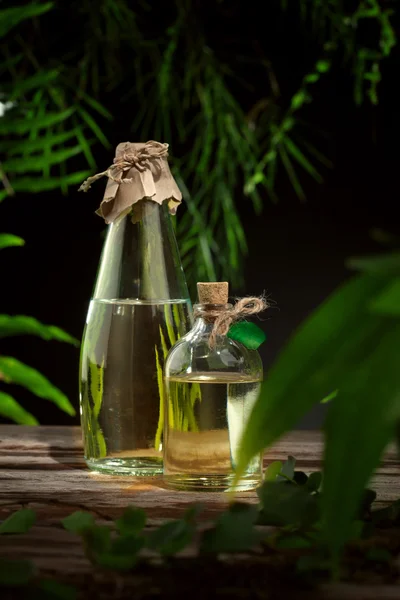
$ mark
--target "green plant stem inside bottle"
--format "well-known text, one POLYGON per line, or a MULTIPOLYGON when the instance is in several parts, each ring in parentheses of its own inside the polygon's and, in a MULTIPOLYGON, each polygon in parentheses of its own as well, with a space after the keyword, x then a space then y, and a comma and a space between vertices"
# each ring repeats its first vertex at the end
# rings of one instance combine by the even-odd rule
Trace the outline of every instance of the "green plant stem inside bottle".
POLYGON ((152 475, 162 473, 162 444, 164 395, 163 378, 164 361, 169 350, 191 325, 191 306, 167 203, 160 205, 150 200, 141 200, 110 225, 105 243, 94 293, 90 305, 82 345, 80 369, 80 402, 86 462, 90 468, 97 471, 116 474, 152 475))

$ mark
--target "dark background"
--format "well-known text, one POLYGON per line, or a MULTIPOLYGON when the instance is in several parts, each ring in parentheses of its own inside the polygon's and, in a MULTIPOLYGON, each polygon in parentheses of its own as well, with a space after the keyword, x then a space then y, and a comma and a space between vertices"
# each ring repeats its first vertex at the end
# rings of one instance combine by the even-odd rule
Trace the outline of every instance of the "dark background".
MULTIPOLYGON (((381 228, 392 233, 400 233, 397 215, 399 156, 397 139, 400 132, 398 106, 396 65, 389 59, 383 72, 379 106, 373 107, 366 101, 362 107, 354 107, 352 79, 346 68, 340 64, 319 88, 317 96, 302 116, 327 134, 321 141, 323 151, 335 163, 332 170, 323 169, 325 183, 320 185, 304 174, 300 177, 307 196, 307 203, 300 203, 281 168, 278 178, 279 203, 274 205, 266 198, 262 215, 256 218, 248 201, 238 189, 237 201, 248 238, 249 254, 245 262, 245 294, 258 294, 264 290, 276 301, 262 325, 267 333, 267 341, 261 349, 266 370, 298 324, 349 275, 344 262, 350 256, 380 251, 380 246, 370 237, 371 228, 381 228)), ((102 246, 104 223, 93 213, 102 198, 102 185, 98 185, 85 196, 71 189, 67 198, 57 192, 17 196, 4 202, 1 207, 1 230, 19 235, 27 241, 24 248, 2 250, 1 257, 1 283, 0 312, 31 315, 46 323, 58 325, 76 337, 81 337, 102 246)), ((15 356, 44 373, 67 394, 74 406, 78 407, 78 372, 79 350, 68 345, 27 337, 8 339, 2 344, 3 352, 15 356)), ((295 92, 303 73, 318 57, 302 32, 289 20, 286 30, 278 29, 269 43, 276 71, 283 77, 283 95, 295 92), (299 46, 303 49, 301 58, 295 56, 299 46), (286 42, 282 44, 282 34, 288 35, 286 42)), ((23 392, 9 389, 44 424, 78 423, 79 417, 72 419, 59 411, 52 404, 23 392)), ((133 132, 126 128, 128 105, 120 112, 117 99, 109 95, 108 108, 117 115, 112 130, 112 145, 122 141, 141 141, 140 131, 133 132)), ((321 424, 322 410, 320 406, 299 426, 312 427, 321 424)), ((109 164, 111 155, 99 146, 96 153, 100 169, 109 164)), ((240 14, 234 14, 230 23, 237 33, 240 14)), ((214 35, 214 44, 223 46, 223 40, 214 35)), ((247 103, 245 92, 241 92, 240 102, 247 103)), ((251 27, 242 34, 251 37, 251 27)), ((260 26, 250 13, 255 28, 260 26)), ((77 170, 84 169, 85 165, 76 165, 77 170)), ((174 140, 169 141, 173 152, 174 140)))

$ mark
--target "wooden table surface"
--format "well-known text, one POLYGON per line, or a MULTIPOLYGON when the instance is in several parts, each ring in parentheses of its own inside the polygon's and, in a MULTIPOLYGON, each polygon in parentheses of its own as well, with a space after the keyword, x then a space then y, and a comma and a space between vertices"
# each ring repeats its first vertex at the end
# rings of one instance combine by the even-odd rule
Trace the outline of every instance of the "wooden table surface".
MULTIPOLYGON (((199 492, 178 492, 165 489, 161 477, 151 478, 97 475, 88 471, 84 463, 80 427, 27 427, 2 425, 0 429, 0 521, 21 507, 32 507, 37 513, 37 523, 26 535, 0 536, 0 555, 32 559, 41 571, 54 575, 61 574, 64 579, 69 574, 88 573, 91 567, 83 553, 80 540, 60 527, 60 520, 75 510, 89 510, 100 520, 116 519, 127 505, 133 505, 143 508, 147 513, 149 526, 157 525, 166 519, 180 516, 190 503, 200 502, 206 507, 205 516, 211 518, 227 505, 227 495, 221 493, 199 492)), ((285 460, 288 455, 296 456, 298 468, 306 472, 321 469, 323 438, 318 431, 294 431, 278 442, 265 456, 265 464, 273 460, 285 460)), ((398 460, 394 449, 389 449, 372 485, 377 492, 379 503, 386 503, 400 497, 400 470, 398 460)), ((374 588, 370 586, 357 586, 358 593, 354 595, 355 585, 324 586, 323 596, 314 597, 335 598, 400 599, 400 588, 389 586, 374 588)), ((256 493, 248 492, 237 495, 240 499, 250 502, 256 502, 256 493)))

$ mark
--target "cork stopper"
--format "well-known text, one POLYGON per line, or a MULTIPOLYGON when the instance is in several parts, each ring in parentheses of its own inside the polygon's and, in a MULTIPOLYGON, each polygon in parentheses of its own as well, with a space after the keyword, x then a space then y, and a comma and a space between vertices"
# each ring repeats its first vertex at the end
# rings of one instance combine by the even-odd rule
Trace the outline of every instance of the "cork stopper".
POLYGON ((199 301, 200 304, 228 304, 228 282, 198 282, 197 286, 199 301))

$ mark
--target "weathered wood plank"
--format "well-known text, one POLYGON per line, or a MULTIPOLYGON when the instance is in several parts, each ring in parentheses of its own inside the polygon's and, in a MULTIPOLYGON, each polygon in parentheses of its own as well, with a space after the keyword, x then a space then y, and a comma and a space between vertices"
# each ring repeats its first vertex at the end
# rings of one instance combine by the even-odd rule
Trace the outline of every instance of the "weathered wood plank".
MULTIPOLYGON (((192 503, 201 502, 205 507, 204 518, 208 519, 226 506, 228 499, 226 494, 183 492, 172 491, 165 488, 161 477, 149 478, 118 477, 93 474, 88 471, 84 462, 80 429, 76 427, 36 427, 0 426, 0 520, 22 506, 31 506, 38 514, 38 524, 23 536, 0 537, 0 555, 32 559, 43 573, 74 579, 88 576, 91 566, 84 554, 79 538, 63 530, 60 524, 62 518, 76 509, 91 510, 101 522, 116 518, 126 506, 131 504, 144 508, 149 516, 149 526, 153 527, 165 519, 177 517, 192 503)), ((265 464, 275 460, 285 460, 288 455, 296 456, 299 468, 308 471, 320 469, 322 464, 323 438, 319 432, 295 431, 284 437, 265 455, 265 464)), ((306 593, 305 598, 325 598, 329 600, 367 600, 400 598, 400 588, 393 586, 358 586, 342 585, 325 586, 315 593, 306 593)), ((395 447, 390 447, 373 481, 380 502, 387 502, 400 497, 400 469, 395 447)), ((250 502, 256 502, 255 493, 243 493, 238 497, 250 502)), ((303 597, 299 591, 295 597, 299 599, 303 597)))

